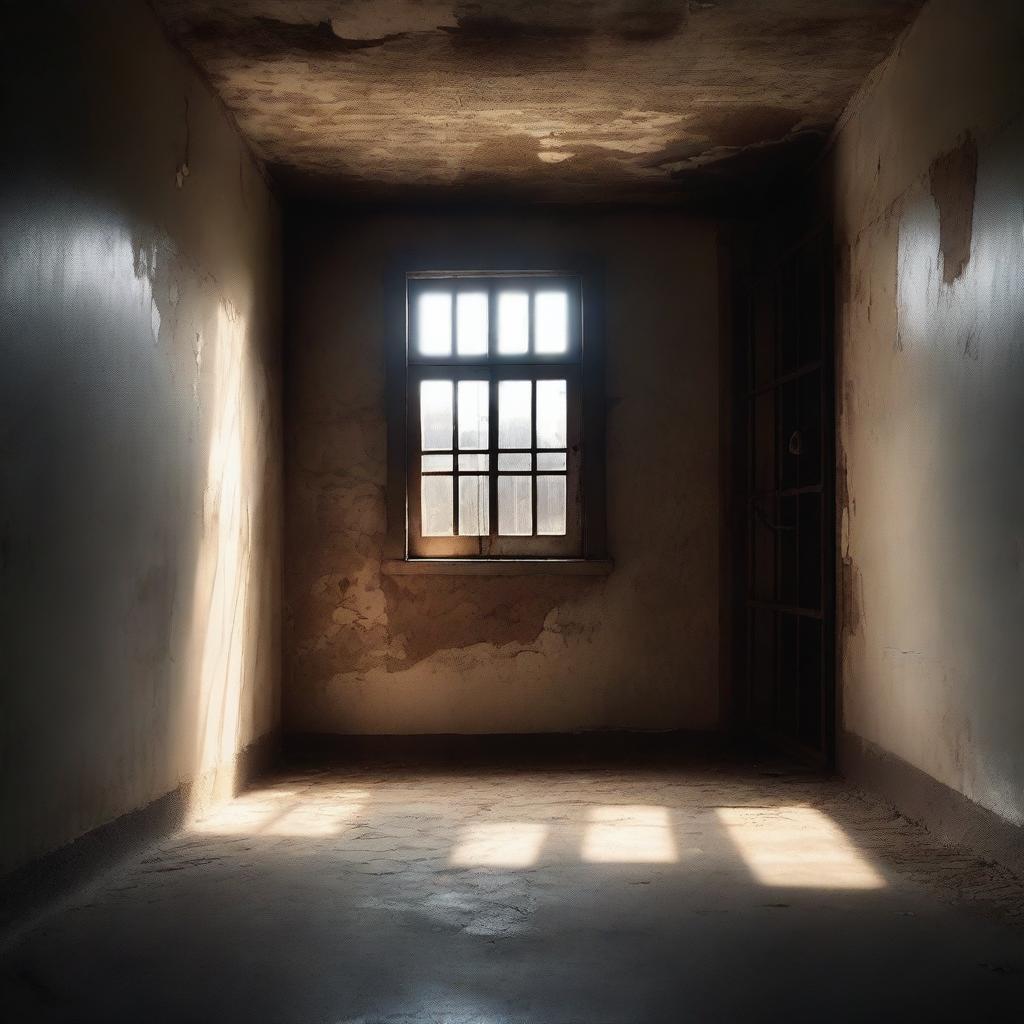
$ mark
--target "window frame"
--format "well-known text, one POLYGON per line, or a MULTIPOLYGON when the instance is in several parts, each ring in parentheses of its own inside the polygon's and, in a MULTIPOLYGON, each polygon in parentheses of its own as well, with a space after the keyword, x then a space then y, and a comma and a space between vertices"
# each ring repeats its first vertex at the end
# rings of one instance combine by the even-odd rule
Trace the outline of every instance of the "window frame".
MULTIPOLYGON (((602 270, 592 259, 553 262, 546 259, 432 261, 407 257, 390 267, 386 291, 388 459, 386 563, 443 564, 443 571, 458 571, 459 564, 485 571, 486 564, 500 565, 503 575, 515 564, 571 570, 571 564, 605 563, 604 376, 602 270), (419 458, 419 382, 425 379, 490 380, 489 515, 497 518, 497 383, 503 379, 564 379, 574 379, 567 389, 566 535, 498 536, 494 529, 490 537, 459 536, 421 537, 419 532, 421 469, 419 458), (570 316, 569 354, 524 353, 495 355, 494 312, 491 313, 487 355, 458 356, 454 332, 450 357, 422 357, 410 350, 415 306, 411 296, 434 281, 447 290, 471 290, 485 279, 492 309, 497 282, 522 280, 535 289, 538 278, 568 284, 577 290, 579 317, 570 316), (498 269, 474 270, 466 267, 498 265, 498 269)), ((458 459, 453 447, 453 487, 458 504, 458 459)), ((536 479, 536 435, 530 444, 534 460, 531 476, 536 479)), ((533 488, 534 524, 538 489, 533 488)), ((534 388, 533 419, 537 414, 534 388)), ((454 324, 456 302, 451 303, 454 324)), ((530 332, 533 327, 531 298, 530 332)))

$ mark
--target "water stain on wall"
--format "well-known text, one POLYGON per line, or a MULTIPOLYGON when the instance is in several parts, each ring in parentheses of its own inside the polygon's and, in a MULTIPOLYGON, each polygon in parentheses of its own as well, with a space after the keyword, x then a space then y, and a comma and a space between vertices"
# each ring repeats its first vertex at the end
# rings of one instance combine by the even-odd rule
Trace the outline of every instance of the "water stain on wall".
POLYGON ((480 579, 464 578, 419 580, 383 577, 382 585, 386 603, 389 631, 404 638, 405 658, 388 666, 391 671, 400 670, 441 651, 464 648, 483 642, 496 648, 531 644, 539 638, 551 613, 563 607, 575 597, 583 596, 603 584, 590 578, 550 578, 540 581, 535 577, 480 579))

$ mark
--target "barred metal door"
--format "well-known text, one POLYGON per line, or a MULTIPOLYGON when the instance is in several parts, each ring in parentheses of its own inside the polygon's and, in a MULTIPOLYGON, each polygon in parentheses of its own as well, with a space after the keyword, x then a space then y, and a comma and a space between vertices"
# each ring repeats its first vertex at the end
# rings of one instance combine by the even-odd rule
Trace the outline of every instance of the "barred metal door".
POLYGON ((834 479, 832 251, 828 232, 817 231, 789 250, 777 264, 755 275, 750 283, 747 358, 746 652, 748 717, 756 733, 801 750, 824 763, 831 761, 833 740, 834 560, 834 479))

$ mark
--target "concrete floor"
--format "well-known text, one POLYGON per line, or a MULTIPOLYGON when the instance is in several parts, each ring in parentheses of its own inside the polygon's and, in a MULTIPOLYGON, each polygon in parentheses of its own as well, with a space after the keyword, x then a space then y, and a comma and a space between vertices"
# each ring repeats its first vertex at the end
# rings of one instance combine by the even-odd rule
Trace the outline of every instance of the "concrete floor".
POLYGON ((0 1004, 6 1021, 301 1022, 305 1024, 561 1022, 988 1021, 1019 1019, 1024 999, 1024 884, 997 868, 931 843, 923 831, 837 782, 764 769, 708 766, 700 769, 497 771, 336 770, 282 774, 115 872, 8 943, 0 983, 0 1004))

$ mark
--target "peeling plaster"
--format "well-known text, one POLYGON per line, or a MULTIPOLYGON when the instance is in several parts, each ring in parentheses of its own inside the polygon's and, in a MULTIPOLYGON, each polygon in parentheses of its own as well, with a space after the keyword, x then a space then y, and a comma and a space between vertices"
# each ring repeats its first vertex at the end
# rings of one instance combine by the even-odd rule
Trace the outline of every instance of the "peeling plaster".
POLYGON ((841 701, 844 730, 895 756, 1016 824, 1024 822, 1024 755, 1019 741, 1024 722, 1024 698, 1019 684, 1024 603, 1019 556, 1024 509, 1019 440, 1024 434, 1024 88, 1017 45, 1024 29, 1024 8, 1007 0, 995 0, 983 10, 967 0, 931 0, 898 50, 858 95, 832 152, 837 242, 846 256, 838 309, 837 393, 839 397, 837 504, 840 516, 841 701))
POLYGON ((810 160, 855 88, 917 11, 921 0, 847 0, 841 5, 823 5, 815 0, 732 0, 728 3, 688 3, 684 0, 485 0, 478 2, 297 0, 287 4, 266 0, 154 0, 157 12, 210 78, 257 150, 284 183, 296 189, 326 187, 357 197, 384 198, 514 189, 530 197, 550 199, 669 199, 710 189, 762 188, 810 160))
POLYGON ((929 176, 930 190, 939 212, 939 247, 942 258, 943 281, 948 285, 960 277, 971 255, 971 247, 978 159, 977 146, 973 136, 969 133, 954 149, 933 160, 929 176))

